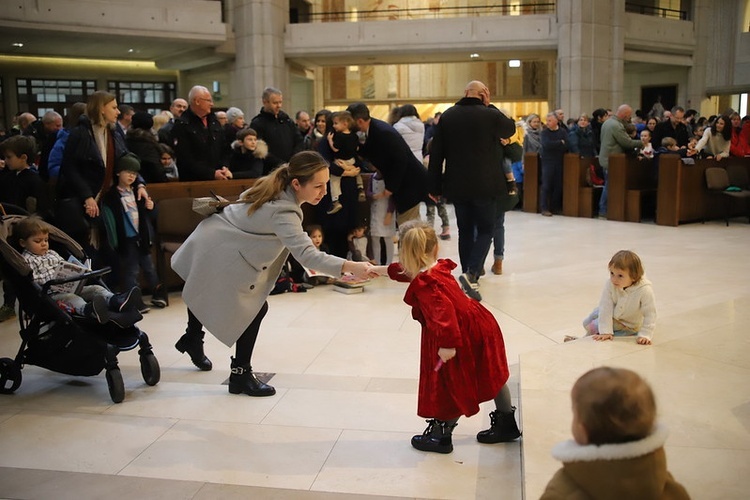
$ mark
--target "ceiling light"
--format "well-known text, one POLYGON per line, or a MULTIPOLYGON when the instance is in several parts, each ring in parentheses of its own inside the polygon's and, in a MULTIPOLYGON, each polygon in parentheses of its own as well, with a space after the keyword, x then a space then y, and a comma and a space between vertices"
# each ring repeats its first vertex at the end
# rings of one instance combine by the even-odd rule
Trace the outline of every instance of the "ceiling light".
POLYGON ((11 46, 20 48, 24 46, 24 44, 20 42, 15 42, 11 44, 13 45, 11 46))
POLYGON ((468 56, 472 59, 476 59, 480 57, 481 56, 477 53, 473 53, 468 56))
POLYGON ((508 62, 508 66, 512 68, 517 68, 521 66, 521 61, 519 60, 509 60, 508 62))

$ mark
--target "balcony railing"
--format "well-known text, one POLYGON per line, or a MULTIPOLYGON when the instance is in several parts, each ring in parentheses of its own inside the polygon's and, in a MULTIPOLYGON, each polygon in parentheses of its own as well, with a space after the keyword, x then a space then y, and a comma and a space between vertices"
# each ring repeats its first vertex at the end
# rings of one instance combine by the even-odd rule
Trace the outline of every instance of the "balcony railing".
POLYGON ((521 4, 505 5, 466 6, 447 7, 390 9, 359 10, 315 12, 304 15, 299 15, 297 22, 346 22, 369 21, 407 20, 470 17, 476 17, 490 15, 514 16, 515 15, 550 14, 555 12, 555 2, 525 2, 521 4))
POLYGON ((626 12, 672 19, 683 20, 689 20, 688 12, 684 10, 679 10, 656 7, 648 5, 644 5, 632 2, 626 2, 625 7, 626 12))

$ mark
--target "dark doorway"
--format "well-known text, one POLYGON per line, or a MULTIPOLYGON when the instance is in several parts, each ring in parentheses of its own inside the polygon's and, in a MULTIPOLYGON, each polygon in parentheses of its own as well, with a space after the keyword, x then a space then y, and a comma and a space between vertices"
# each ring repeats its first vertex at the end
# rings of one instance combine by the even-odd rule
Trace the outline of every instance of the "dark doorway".
POLYGON ((641 87, 641 97, 640 108, 645 116, 649 116, 655 104, 660 103, 664 110, 669 110, 676 105, 678 85, 665 85, 663 86, 645 86, 641 87))

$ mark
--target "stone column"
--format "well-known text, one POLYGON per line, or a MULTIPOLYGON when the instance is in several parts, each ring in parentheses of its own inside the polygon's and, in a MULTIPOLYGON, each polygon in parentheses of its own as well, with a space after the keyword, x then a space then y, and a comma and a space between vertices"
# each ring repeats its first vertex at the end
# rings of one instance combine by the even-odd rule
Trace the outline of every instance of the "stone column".
POLYGON ((623 97, 625 0, 600 1, 594 0, 558 0, 557 5, 558 31, 559 36, 557 66, 557 89, 555 102, 551 103, 551 110, 560 107, 565 111, 567 117, 574 117, 582 113, 590 114, 595 109, 601 107, 614 109, 620 104, 623 97))
POLYGON ((286 100, 292 96, 289 86, 289 70, 285 61, 284 48, 284 33, 289 15, 289 0, 232 0, 232 14, 235 37, 236 55, 234 68, 231 72, 232 105, 240 107, 245 113, 247 123, 258 113, 262 105, 262 93, 264 88, 270 86, 280 89, 285 96, 284 109, 289 114, 293 104, 286 100))

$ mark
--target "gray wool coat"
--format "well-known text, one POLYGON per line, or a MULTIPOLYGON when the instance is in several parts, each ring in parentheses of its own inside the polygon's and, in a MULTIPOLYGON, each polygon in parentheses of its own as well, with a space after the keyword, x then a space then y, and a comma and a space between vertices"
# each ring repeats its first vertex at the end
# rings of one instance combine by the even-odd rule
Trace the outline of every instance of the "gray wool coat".
POLYGON ((256 316, 269 295, 290 252, 302 265, 336 276, 340 275, 344 259, 318 251, 302 228, 303 214, 292 189, 288 188, 277 199, 266 203, 250 216, 246 215, 249 205, 239 204, 227 206, 221 213, 213 215, 202 221, 171 259, 172 269, 185 280, 182 296, 188 307, 210 332, 227 346, 232 346, 256 316))

